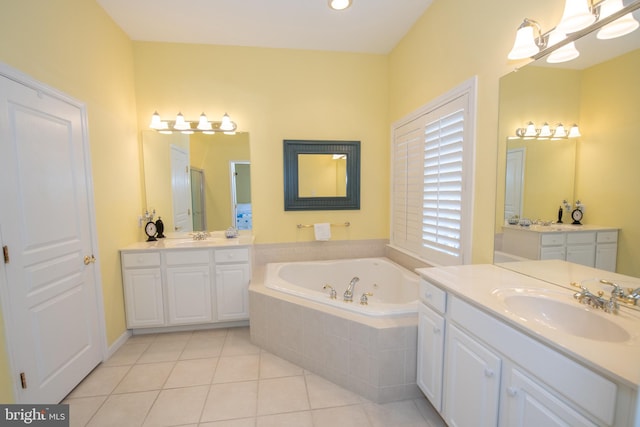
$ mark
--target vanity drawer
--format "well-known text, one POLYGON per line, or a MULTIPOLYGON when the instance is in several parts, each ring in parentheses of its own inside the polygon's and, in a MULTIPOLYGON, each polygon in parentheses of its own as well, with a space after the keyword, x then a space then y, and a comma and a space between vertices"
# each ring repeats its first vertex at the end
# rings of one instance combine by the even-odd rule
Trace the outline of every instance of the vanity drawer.
POLYGON ((616 231, 607 231, 603 232, 598 232, 597 235, 597 243, 615 243, 617 242, 618 232, 616 231))
POLYGON ((169 266, 176 265, 205 264, 209 263, 209 250, 180 250, 178 251, 167 251, 165 255, 166 264, 169 266))
POLYGON ((430 306, 441 313, 445 313, 446 309, 446 292, 434 285, 424 279, 420 279, 420 299, 426 304, 430 306))
POLYGON ((565 234, 563 233, 553 233, 549 234, 543 234, 541 237, 541 245, 544 246, 551 246, 564 245, 565 241, 565 234))
POLYGON ((160 252, 145 252, 143 253, 128 253, 122 254, 122 263, 124 268, 147 267, 155 267, 160 265, 160 252))
POLYGON ((567 235, 567 244, 587 244, 596 242, 596 232, 569 232, 567 235))
POLYGON ((248 248, 238 248, 234 249, 215 249, 215 263, 234 262, 249 262, 249 252, 248 248))

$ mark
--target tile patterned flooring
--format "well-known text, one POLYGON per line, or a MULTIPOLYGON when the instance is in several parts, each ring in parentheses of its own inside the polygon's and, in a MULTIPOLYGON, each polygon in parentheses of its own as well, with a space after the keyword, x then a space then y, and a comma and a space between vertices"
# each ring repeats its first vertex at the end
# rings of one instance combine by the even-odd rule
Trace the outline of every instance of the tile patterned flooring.
POLYGON ((401 427, 407 426, 441 427, 445 425, 425 399, 409 400, 384 404, 373 403, 318 376, 257 347, 250 342, 248 327, 133 336, 108 360, 100 365, 71 392, 63 402, 70 405, 71 426, 109 427, 144 426, 227 427, 401 427))

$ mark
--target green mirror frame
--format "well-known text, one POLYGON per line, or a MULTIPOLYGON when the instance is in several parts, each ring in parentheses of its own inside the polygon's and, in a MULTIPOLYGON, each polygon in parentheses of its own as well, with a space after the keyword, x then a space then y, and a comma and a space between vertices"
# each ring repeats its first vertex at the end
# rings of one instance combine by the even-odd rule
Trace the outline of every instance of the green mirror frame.
POLYGON ((284 170, 284 211, 321 210, 360 210, 360 141, 324 141, 302 140, 283 140, 284 170), (345 197, 300 197, 299 193, 298 154, 346 154, 346 170, 347 180, 345 197))

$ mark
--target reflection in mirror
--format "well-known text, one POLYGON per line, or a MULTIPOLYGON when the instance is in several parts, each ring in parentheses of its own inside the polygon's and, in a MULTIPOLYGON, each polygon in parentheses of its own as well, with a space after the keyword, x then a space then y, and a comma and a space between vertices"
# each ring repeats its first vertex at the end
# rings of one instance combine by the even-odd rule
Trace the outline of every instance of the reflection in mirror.
POLYGON ((187 231, 222 230, 232 226, 242 229, 250 229, 252 224, 250 180, 249 134, 245 132, 228 135, 217 133, 213 135, 199 134, 185 135, 180 133, 168 134, 161 134, 154 131, 142 131, 146 207, 150 210, 155 209, 157 215, 162 218, 166 231, 189 232, 187 231))
MULTIPOLYGON (((496 215, 496 250, 500 250, 500 241, 507 210, 517 209, 518 201, 506 193, 516 185, 511 182, 518 169, 507 165, 507 153, 519 149, 526 150, 522 191, 521 216, 536 220, 556 220, 559 206, 565 198, 573 206, 578 199, 585 205, 583 224, 619 228, 616 272, 640 278, 640 225, 635 214, 640 208, 640 196, 633 183, 640 183, 640 169, 637 163, 640 153, 637 136, 640 132, 640 88, 637 78, 640 72, 640 30, 620 38, 627 47, 622 50, 611 45, 615 40, 597 40, 594 34, 587 35, 575 43, 581 53, 580 60, 550 66, 542 58, 500 80, 499 133, 499 163, 496 215), (540 127, 545 121, 554 126, 558 121, 566 125, 579 123, 581 135, 571 146, 572 141, 509 140, 517 128, 522 127, 531 120, 540 127), (516 207, 507 206, 507 201, 516 207)), ((638 20, 640 12, 636 11, 634 15, 638 20)))
POLYGON ((343 154, 330 154, 298 154, 298 169, 299 173, 298 182, 298 192, 299 197, 346 197, 347 179, 346 170, 347 156, 343 154))
POLYGON ((284 191, 284 203, 286 211, 295 210, 355 210, 360 209, 360 141, 319 141, 283 140, 284 191))

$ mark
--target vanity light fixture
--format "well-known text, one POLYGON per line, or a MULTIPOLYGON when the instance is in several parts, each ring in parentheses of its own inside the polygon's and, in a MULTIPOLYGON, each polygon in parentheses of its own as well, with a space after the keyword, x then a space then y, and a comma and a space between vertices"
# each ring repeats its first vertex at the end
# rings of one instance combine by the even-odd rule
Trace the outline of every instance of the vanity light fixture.
POLYGON ((512 49, 508 55, 508 59, 515 60, 530 58, 535 60, 550 54, 547 61, 551 63, 565 62, 576 58, 580 54, 573 43, 581 37, 593 31, 598 30, 597 37, 601 39, 608 39, 623 36, 635 30, 640 27, 640 23, 634 19, 631 13, 640 8, 640 0, 634 0, 625 6, 622 0, 565 0, 565 6, 562 18, 555 28, 545 33, 541 31, 540 26, 536 21, 526 18, 518 28, 515 41, 512 49))
POLYGON ((566 34, 574 33, 587 27, 594 23, 596 21, 596 17, 592 8, 589 0, 566 0, 563 14, 559 24, 557 25, 557 29, 566 34))
MULTIPOLYGON (((640 25, 640 23, 634 19, 631 13, 629 13, 606 25, 599 30, 596 36, 599 39, 603 40, 617 38, 635 31, 640 25)), ((619 11, 623 8, 623 4, 622 0, 605 0, 601 3, 600 10, 600 19, 606 18, 619 11)))
POLYGON ((346 9, 351 6, 352 2, 352 0, 329 0, 328 3, 330 8, 334 10, 342 10, 346 9))
POLYGON ((224 114, 221 121, 209 121, 204 112, 200 115, 198 122, 187 121, 180 112, 176 117, 175 121, 164 121, 156 110, 152 116, 149 127, 161 133, 170 134, 176 131, 186 134, 191 134, 198 132, 205 134, 213 134, 217 132, 222 132, 226 134, 234 134, 237 128, 237 124, 233 122, 227 113, 224 114))
POLYGON ((562 123, 559 123, 555 129, 552 129, 546 121, 539 130, 536 128, 533 122, 529 122, 525 128, 516 128, 515 137, 509 137, 509 139, 517 139, 532 140, 530 139, 545 140, 550 139, 555 140, 580 137, 581 135, 577 124, 573 124, 568 133, 562 123))

